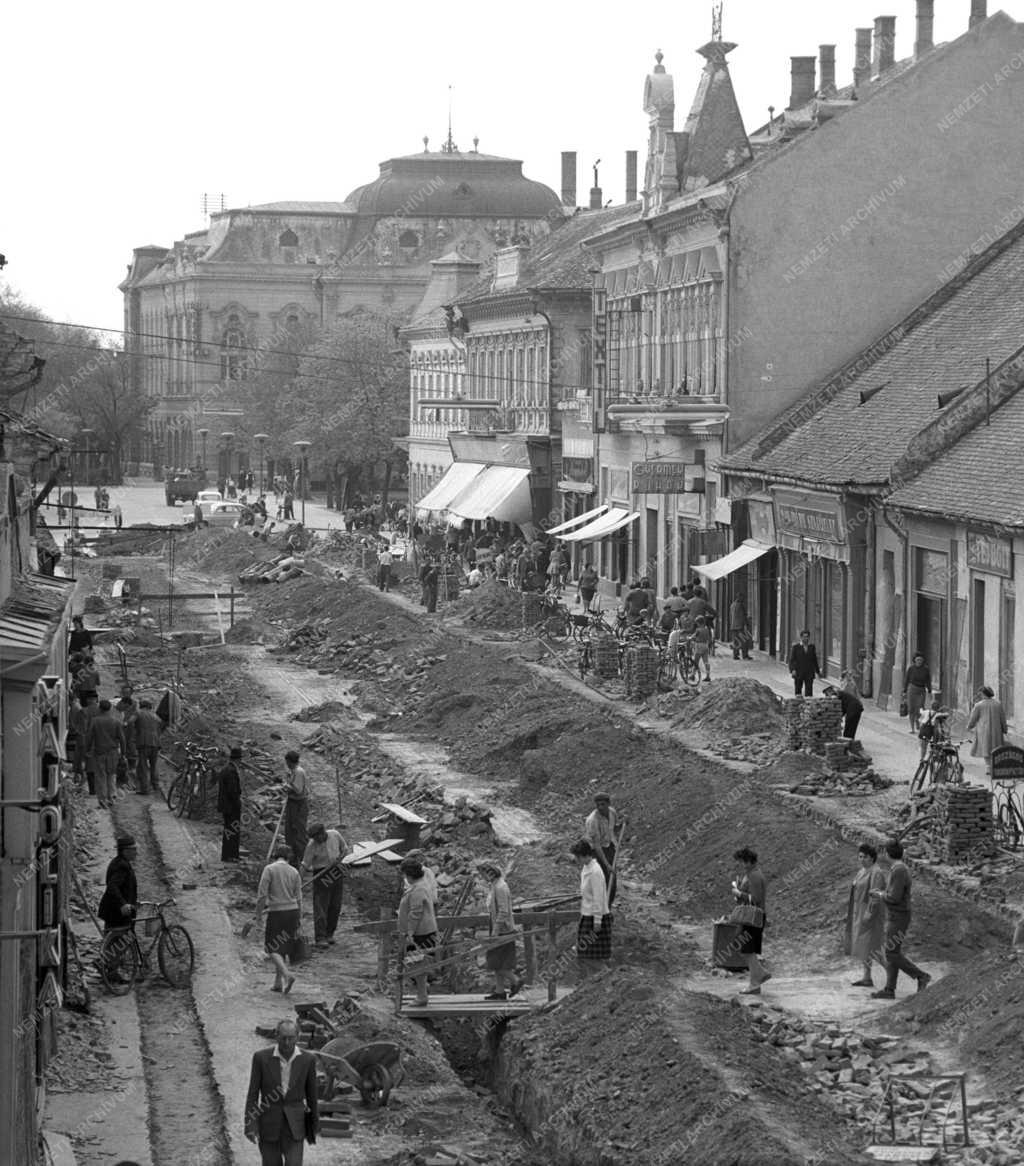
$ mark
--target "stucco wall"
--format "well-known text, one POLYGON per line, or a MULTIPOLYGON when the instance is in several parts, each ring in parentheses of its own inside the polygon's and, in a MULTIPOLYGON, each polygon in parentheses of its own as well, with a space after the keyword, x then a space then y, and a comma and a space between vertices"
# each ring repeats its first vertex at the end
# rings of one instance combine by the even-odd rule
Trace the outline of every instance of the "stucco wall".
POLYGON ((732 353, 729 366, 730 448, 734 448, 896 323, 964 266, 966 254, 979 251, 1024 216, 1020 186, 1024 149, 1019 127, 1024 121, 1024 28, 1000 13, 864 99, 858 107, 804 135, 771 163, 754 171, 737 196, 730 219, 730 333, 749 328, 749 334, 732 353))

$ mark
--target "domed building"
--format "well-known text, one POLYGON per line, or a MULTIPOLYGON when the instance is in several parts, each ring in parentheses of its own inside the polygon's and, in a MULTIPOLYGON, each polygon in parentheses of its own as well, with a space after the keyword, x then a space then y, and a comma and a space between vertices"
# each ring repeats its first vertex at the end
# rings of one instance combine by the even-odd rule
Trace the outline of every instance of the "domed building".
MULTIPOLYGON (((171 246, 136 247, 123 284, 126 342, 136 355, 132 371, 138 387, 155 399, 147 448, 140 452, 144 464, 154 468, 214 462, 219 434, 243 427, 246 382, 265 353, 312 327, 327 327, 345 313, 360 307, 406 317, 419 302, 430 279, 432 261, 455 250, 468 260, 483 262, 498 248, 532 243, 567 214, 554 190, 523 175, 521 161, 480 153, 459 151, 450 135, 440 150, 430 150, 427 138, 421 152, 383 161, 376 179, 354 190, 344 202, 283 201, 213 212, 206 230, 185 235, 171 246), (199 431, 211 434, 209 451, 199 431)), ((249 450, 221 451, 221 474, 245 466, 249 450)))

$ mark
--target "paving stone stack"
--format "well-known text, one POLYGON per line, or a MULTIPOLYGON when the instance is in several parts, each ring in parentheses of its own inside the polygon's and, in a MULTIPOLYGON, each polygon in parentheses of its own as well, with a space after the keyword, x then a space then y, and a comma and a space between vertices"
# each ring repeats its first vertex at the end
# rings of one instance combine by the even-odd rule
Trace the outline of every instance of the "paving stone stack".
POLYGON ((848 771, 852 764, 845 741, 840 740, 825 743, 824 754, 826 767, 831 771, 841 773, 848 771))
POLYGON ((657 649, 647 645, 631 645, 627 650, 625 683, 627 695, 636 696, 646 696, 656 691, 659 666, 659 655, 657 649))
POLYGON ((832 697, 804 698, 801 726, 802 747, 818 754, 824 754, 826 746, 841 737, 842 718, 842 709, 838 701, 832 697))
POLYGON ((934 802, 940 821, 945 842, 945 857, 947 862, 956 862, 980 854, 990 854, 994 850, 992 791, 982 787, 941 784, 934 786, 934 802))
POLYGON ((802 740, 801 728, 803 713, 803 706, 804 702, 802 698, 792 697, 783 701, 783 712, 786 724, 786 747, 788 751, 795 752, 801 750, 802 740))
POLYGON ((603 636, 594 642, 594 668, 598 676, 605 679, 615 678, 618 674, 619 668, 619 652, 617 640, 611 636, 603 636))

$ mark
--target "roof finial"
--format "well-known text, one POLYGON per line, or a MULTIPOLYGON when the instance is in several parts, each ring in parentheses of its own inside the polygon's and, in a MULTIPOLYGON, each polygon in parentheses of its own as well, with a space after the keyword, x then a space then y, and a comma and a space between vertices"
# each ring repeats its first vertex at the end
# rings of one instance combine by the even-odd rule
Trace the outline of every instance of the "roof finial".
POLYGON ((424 153, 429 153, 429 137, 425 134, 422 139, 424 147, 424 153))
POLYGON ((442 147, 442 151, 446 153, 457 153, 458 149, 453 139, 452 126, 452 86, 449 84, 448 89, 449 98, 448 105, 448 134, 447 139, 442 147))
POLYGON ((711 41, 722 41, 722 18, 723 0, 718 0, 718 4, 713 4, 712 13, 712 30, 711 41))
POLYGON ((473 152, 476 153, 478 152, 479 139, 478 135, 473 138, 473 152))
POLYGON ((655 73, 664 72, 664 68, 662 64, 663 58, 663 54, 659 47, 655 54, 656 64, 654 71, 655 73))

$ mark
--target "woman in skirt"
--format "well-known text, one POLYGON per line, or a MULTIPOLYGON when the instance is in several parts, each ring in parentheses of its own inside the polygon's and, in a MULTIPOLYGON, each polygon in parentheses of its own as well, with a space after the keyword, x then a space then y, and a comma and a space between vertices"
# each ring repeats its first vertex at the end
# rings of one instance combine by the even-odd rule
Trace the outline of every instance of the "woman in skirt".
POLYGON ((294 959, 301 930, 302 887, 300 874, 290 863, 292 852, 288 846, 278 846, 274 853, 274 860, 262 872, 257 894, 256 911, 257 922, 266 908, 265 950, 275 968, 275 978, 272 991, 288 994, 296 979, 285 962, 286 958, 294 959))
POLYGON ((745 871, 732 882, 732 891, 736 904, 731 919, 743 925, 739 953, 748 956, 749 980, 748 987, 742 990, 742 994, 760 994, 762 984, 772 977, 760 960, 764 927, 766 920, 766 882, 761 872, 756 869, 758 858, 757 853, 745 847, 734 852, 734 859, 742 864, 745 871))
POLYGON ((581 839, 570 850, 580 863, 581 912, 576 948, 581 974, 585 976, 596 970, 594 961, 610 961, 611 955, 612 918, 609 907, 605 875, 597 861, 596 854, 589 840, 581 839))
POLYGON ((485 958, 486 966, 494 974, 494 991, 484 998, 490 1000, 505 1000, 517 994, 521 985, 516 974, 516 948, 514 936, 515 928, 511 892, 500 868, 495 863, 483 862, 477 865, 480 873, 490 884, 487 904, 490 921, 489 936, 509 935, 509 943, 487 949, 485 958))
POLYGON ((405 879, 405 890, 398 909, 398 932, 402 937, 406 954, 405 960, 408 969, 410 964, 416 973, 410 975, 416 990, 416 1004, 424 1007, 428 1002, 428 969, 432 963, 437 941, 437 926, 434 909, 434 904, 424 881, 424 868, 418 860, 406 858, 399 867, 405 879))

